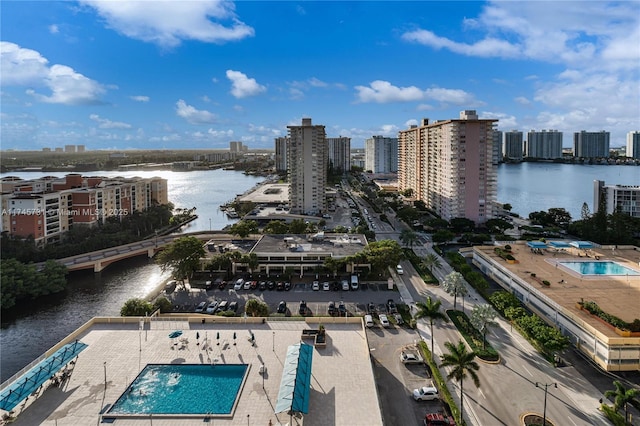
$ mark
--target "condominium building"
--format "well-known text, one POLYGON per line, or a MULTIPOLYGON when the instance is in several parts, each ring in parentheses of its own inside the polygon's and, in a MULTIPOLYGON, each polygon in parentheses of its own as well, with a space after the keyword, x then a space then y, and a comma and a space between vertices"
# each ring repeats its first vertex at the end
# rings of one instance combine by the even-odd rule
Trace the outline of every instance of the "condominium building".
POLYGON ((76 151, 76 145, 65 145, 64 148, 64 152, 69 153, 75 153, 76 151))
POLYGON ((574 133, 574 156, 581 158, 606 158, 610 157, 609 148, 610 133, 605 131, 595 132, 588 132, 584 131, 574 133))
POLYGON ((523 139, 523 133, 520 131, 512 130, 504 133, 504 137, 502 143, 502 155, 505 161, 514 160, 519 161, 523 159, 523 155, 524 151, 523 148, 524 144, 523 139))
POLYGON ((527 133, 527 140, 525 144, 525 156, 530 158, 547 159, 553 159, 562 158, 563 133, 556 130, 546 130, 538 131, 532 130, 527 133))
POLYGON ((640 131, 632 131, 627 134, 626 141, 626 156, 630 158, 636 159, 640 159, 640 131))
POLYGON ((640 218, 640 186, 620 185, 606 185, 604 181, 598 180, 594 180, 594 213, 598 212, 602 201, 608 215, 617 212, 623 213, 633 217, 640 218))
POLYGON ((465 110, 460 113, 459 119, 440 120, 430 124, 428 119, 423 119, 420 125, 399 132, 398 145, 398 182, 399 192, 412 188, 415 197, 446 220, 464 217, 480 224, 496 216, 497 188, 497 168, 494 162, 495 145, 493 141, 495 119, 479 119, 475 110, 465 110))
POLYGON ((323 212, 328 208, 325 193, 325 188, 327 180, 327 166, 328 158, 325 125, 313 125, 311 118, 303 118, 301 126, 287 126, 290 140, 287 153, 288 165, 288 173, 290 185, 290 212, 294 214, 315 214, 323 212))
POLYGON ((340 136, 336 138, 326 138, 327 142, 329 168, 334 172, 346 172, 350 171, 350 146, 351 138, 340 136))
POLYGON ((373 173, 394 173, 398 171, 398 138, 387 137, 378 135, 365 140, 365 165, 364 169, 373 173))
POLYGON ((168 204, 167 180, 158 177, 148 178, 118 178, 86 177, 79 174, 68 174, 63 179, 51 176, 30 180, 24 180, 12 177, 2 178, 2 231, 17 237, 25 237, 32 236, 37 244, 58 240, 61 236, 75 225, 94 226, 100 222, 104 223, 110 217, 124 217, 147 209, 155 204, 168 204))
POLYGON ((287 162, 287 151, 290 140, 288 137, 276 137, 275 140, 275 167, 277 172, 283 172, 287 171, 288 167, 287 162))
POLYGON ((230 141, 229 144, 229 148, 230 152, 235 153, 241 153, 247 151, 247 147, 245 147, 241 141, 230 141))

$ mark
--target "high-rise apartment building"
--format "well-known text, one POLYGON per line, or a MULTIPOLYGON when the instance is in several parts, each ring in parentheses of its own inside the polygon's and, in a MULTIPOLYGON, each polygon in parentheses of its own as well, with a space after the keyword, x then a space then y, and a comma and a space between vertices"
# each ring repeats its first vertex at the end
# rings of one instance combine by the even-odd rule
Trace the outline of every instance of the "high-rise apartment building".
POLYGON ((584 131, 574 133, 574 147, 573 152, 575 157, 584 158, 606 158, 610 157, 609 148, 610 133, 605 131, 595 132, 588 132, 584 131))
POLYGON ((240 153, 246 151, 246 147, 244 147, 242 142, 240 141, 230 141, 229 144, 229 148, 230 152, 235 153, 240 153))
POLYGON ((475 110, 465 110, 460 113, 459 119, 440 120, 430 124, 428 119, 423 119, 420 125, 399 132, 398 145, 398 184, 400 192, 412 188, 415 197, 446 220, 464 217, 480 224, 496 216, 497 190, 497 168, 494 162, 495 147, 494 140, 494 125, 499 120, 489 119, 479 119, 475 110))
POLYGON ((76 151, 76 146, 74 145, 65 145, 64 148, 64 152, 69 153, 75 153, 76 151))
POLYGON ((351 138, 340 136, 336 138, 326 138, 327 142, 329 167, 334 172, 347 172, 351 170, 350 163, 350 146, 351 138))
POLYGON ((365 165, 364 170, 374 173, 394 173, 398 171, 398 138, 387 137, 378 135, 365 140, 365 165))
POLYGON ((312 118, 303 118, 301 126, 287 126, 290 140, 287 153, 288 165, 288 173, 290 185, 290 212, 294 214, 315 214, 326 211, 327 206, 325 188, 327 180, 327 166, 328 158, 325 125, 312 125, 312 118))
POLYGON ((640 131, 632 131, 627 134, 626 141, 626 156, 630 158, 636 159, 640 159, 640 131))
POLYGON ((636 218, 640 218, 640 186, 618 185, 606 185, 604 181, 594 180, 594 213, 598 212, 600 208, 600 201, 602 200, 606 209, 606 214, 612 214, 616 211, 636 218))
POLYGON ((507 161, 511 160, 520 161, 523 159, 523 148, 524 144, 523 139, 523 133, 520 131, 512 130, 504 133, 504 139, 502 145, 502 154, 503 158, 507 161))
POLYGON ((527 133, 527 140, 525 146, 525 155, 530 158, 547 159, 553 159, 562 158, 563 133, 556 130, 546 130, 538 131, 532 130, 527 133))
POLYGON ((287 155, 288 145, 291 140, 287 137, 276 137, 275 140, 275 167, 277 172, 283 172, 287 171, 288 167, 287 162, 287 155))

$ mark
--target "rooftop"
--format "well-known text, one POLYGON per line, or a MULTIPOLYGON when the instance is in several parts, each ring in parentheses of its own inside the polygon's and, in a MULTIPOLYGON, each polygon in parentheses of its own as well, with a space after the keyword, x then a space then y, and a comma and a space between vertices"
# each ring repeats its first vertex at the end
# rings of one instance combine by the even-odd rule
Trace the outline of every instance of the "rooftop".
POLYGON ((306 235, 291 234, 263 235, 254 248, 253 251, 259 254, 264 253, 301 253, 330 254, 334 257, 343 257, 355 254, 363 250, 368 243, 366 237, 361 234, 326 234, 320 231, 319 233, 306 235))
MULTIPOLYGON (((204 421, 219 425, 245 425, 249 417, 252 424, 301 424, 300 420, 283 413, 274 413, 288 348, 300 342, 302 329, 317 329, 318 324, 301 321, 268 321, 263 324, 260 318, 236 318, 230 323, 224 318, 207 316, 188 318, 174 316, 150 319, 141 324, 139 318, 95 318, 69 339, 77 338, 87 346, 79 355, 69 374, 58 387, 46 384, 15 409, 15 425, 99 424, 100 414, 108 410, 147 364, 167 364, 246 363, 251 367, 233 415, 216 417, 205 420, 203 415, 177 416, 170 418, 154 415, 152 421, 155 426, 175 426, 202 425, 204 421), (173 330, 182 330, 185 341, 177 345, 168 336, 173 330), (260 374, 260 365, 265 365, 266 374, 260 374), (250 341, 251 333, 255 339, 255 345, 250 341), (200 318, 207 318, 203 325, 200 318)), ((378 425, 382 422, 366 336, 361 319, 322 319, 327 335, 326 347, 314 347, 311 377, 309 412, 304 417, 304 425, 378 425)), ((147 416, 109 421, 121 426, 147 425, 151 419, 147 416)))

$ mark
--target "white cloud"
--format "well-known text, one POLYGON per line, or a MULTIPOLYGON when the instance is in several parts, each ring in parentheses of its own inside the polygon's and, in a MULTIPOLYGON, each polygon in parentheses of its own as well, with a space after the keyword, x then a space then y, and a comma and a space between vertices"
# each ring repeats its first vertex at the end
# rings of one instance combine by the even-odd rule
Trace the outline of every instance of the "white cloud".
POLYGON ((100 124, 97 126, 102 129, 129 129, 133 127, 130 124, 122 122, 116 122, 106 119, 100 117, 96 114, 92 114, 88 117, 92 120, 100 124))
POLYGON ((23 48, 14 43, 2 41, 0 45, 0 58, 2 73, 2 84, 8 86, 19 86, 46 87, 52 92, 49 96, 38 93, 31 87, 26 92, 41 102, 72 105, 100 104, 100 95, 105 92, 104 86, 88 78, 67 66, 56 64, 49 67, 48 60, 35 50, 23 48))
POLYGON ((176 111, 177 115, 183 118, 191 124, 199 125, 206 124, 212 124, 216 122, 216 118, 215 114, 205 110, 198 110, 194 107, 190 105, 186 104, 185 100, 180 99, 180 100, 176 102, 176 111))
POLYGON ((149 96, 138 95, 136 96, 130 96, 130 99, 139 102, 149 102, 150 99, 149 96))
POLYGON ((498 125, 499 129, 505 131, 508 129, 514 129, 518 128, 518 124, 517 120, 515 116, 503 113, 495 112, 483 112, 480 114, 480 118, 485 119, 499 119, 498 125))
POLYGON ((252 78, 248 78, 247 75, 241 72, 232 70, 227 70, 226 73, 227 78, 231 81, 232 85, 231 94, 237 98, 241 98, 258 95, 266 91, 266 87, 258 84, 256 80, 252 78))
POLYGON ((156 44, 162 47, 176 47, 184 40, 194 40, 210 43, 221 43, 243 39, 254 35, 254 29, 239 20, 235 13, 235 6, 231 2, 216 0, 182 1, 105 1, 81 0, 82 3, 96 10, 99 15, 104 18, 108 27, 128 37, 156 44))
POLYGON ((49 31, 51 34, 55 34, 59 33, 59 29, 58 25, 54 24, 53 24, 48 27, 49 31))
POLYGON ((426 100, 434 100, 446 104, 450 104, 471 106, 480 104, 471 94, 459 89, 431 88, 423 90, 415 86, 403 87, 394 86, 388 81, 378 80, 371 82, 369 86, 356 86, 357 95, 357 101, 362 103, 371 102, 381 103, 400 102, 406 102, 426 100))
POLYGON ((488 57, 507 57, 511 58, 518 57, 521 53, 519 47, 510 43, 510 42, 489 37, 471 44, 456 42, 436 35, 432 32, 427 30, 416 30, 402 34, 402 38, 407 41, 415 42, 429 46, 437 50, 443 49, 447 49, 457 53, 473 56, 488 57))
POLYGON ((531 102, 528 98, 521 96, 517 96, 519 97, 514 98, 514 101, 522 105, 530 105, 531 103, 531 102))

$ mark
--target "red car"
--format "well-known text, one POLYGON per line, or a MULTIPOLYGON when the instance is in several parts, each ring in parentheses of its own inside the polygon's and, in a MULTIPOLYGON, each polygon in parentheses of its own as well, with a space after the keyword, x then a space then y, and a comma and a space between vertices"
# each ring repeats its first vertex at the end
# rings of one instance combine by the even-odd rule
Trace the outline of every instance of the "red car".
POLYGON ((455 426, 455 422, 452 417, 446 416, 442 414, 438 413, 428 413, 425 415, 424 424, 426 426, 455 426))

